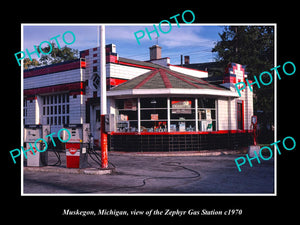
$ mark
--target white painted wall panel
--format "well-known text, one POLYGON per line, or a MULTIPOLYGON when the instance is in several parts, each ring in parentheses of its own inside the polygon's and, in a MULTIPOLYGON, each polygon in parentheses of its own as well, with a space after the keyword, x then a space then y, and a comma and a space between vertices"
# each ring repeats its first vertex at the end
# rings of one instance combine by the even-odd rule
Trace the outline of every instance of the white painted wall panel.
POLYGON ((60 72, 37 76, 26 78, 24 80, 24 89, 38 88, 41 87, 56 85, 60 84, 71 83, 81 81, 81 78, 80 69, 73 69, 75 70, 71 70, 60 72))
POLYGON ((218 129, 221 130, 228 130, 228 100, 227 98, 217 99, 218 111, 218 117, 217 115, 218 121, 218 129))
POLYGON ((107 76, 115 78, 126 79, 132 79, 140 75, 150 71, 150 69, 140 68, 136 67, 126 66, 117 64, 109 63, 111 64, 107 64, 107 72, 108 72, 107 76))

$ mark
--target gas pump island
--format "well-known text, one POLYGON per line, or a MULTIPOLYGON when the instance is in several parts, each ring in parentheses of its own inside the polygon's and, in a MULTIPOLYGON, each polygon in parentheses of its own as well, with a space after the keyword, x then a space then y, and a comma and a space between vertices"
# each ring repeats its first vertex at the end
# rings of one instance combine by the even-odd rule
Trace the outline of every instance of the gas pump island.
MULTIPOLYGON (((98 156, 98 154, 93 148, 93 138, 90 129, 90 124, 85 123, 81 124, 68 124, 63 126, 63 128, 57 134, 58 139, 65 143, 66 157, 66 168, 86 168, 88 164, 88 155, 101 166, 102 169, 108 169, 107 138, 107 132, 114 131, 114 122, 113 124, 114 116, 112 115, 107 115, 106 83, 106 60, 105 37, 105 26, 101 24, 100 31, 100 53, 101 89, 100 107, 101 114, 100 118, 101 122, 100 137, 101 135, 101 160, 98 156), (98 161, 93 158, 91 154, 94 154, 98 161), (67 139, 69 141, 63 141, 67 139), (60 135, 62 135, 62 139, 60 135)), ((52 126, 46 125, 47 126, 37 125, 33 125, 24 128, 24 141, 26 144, 27 151, 23 151, 27 160, 27 166, 46 166, 48 163, 48 153, 46 150, 50 141, 54 142, 55 133, 50 132, 52 126), (32 146, 32 142, 39 145, 32 146), (41 148, 44 144, 45 148, 41 148), (35 151, 38 154, 34 154, 35 151), (36 143, 38 138, 38 143, 36 143)), ((17 149, 10 152, 10 153, 15 163, 14 158, 20 155, 22 153, 17 149), (12 153, 18 151, 19 155, 15 156, 12 153)))
MULTIPOLYGON (((84 123, 86 124, 72 124, 64 125, 64 128, 60 130, 57 134, 58 139, 65 143, 66 155, 66 168, 88 168, 88 154, 92 147, 91 139, 92 139, 90 131, 90 124, 84 123), (68 140, 67 142, 62 140, 68 140)), ((32 167, 39 167, 48 165, 48 151, 46 150, 51 142, 55 143, 53 137, 55 133, 51 133, 50 125, 26 125, 24 128, 24 140, 26 152, 25 158, 27 158, 27 166, 32 167)), ((54 143, 54 148, 56 145, 54 143)), ((55 149, 52 150, 56 151, 55 149)), ((92 153, 96 154, 95 152, 92 153)))

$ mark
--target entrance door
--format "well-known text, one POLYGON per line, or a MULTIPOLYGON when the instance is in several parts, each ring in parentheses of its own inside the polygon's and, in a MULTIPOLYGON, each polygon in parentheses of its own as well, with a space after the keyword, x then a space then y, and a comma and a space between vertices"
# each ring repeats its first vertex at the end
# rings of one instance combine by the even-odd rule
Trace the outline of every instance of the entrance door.
POLYGON ((100 106, 91 106, 90 115, 90 120, 91 132, 94 138, 94 145, 97 145, 95 146, 100 147, 100 106))
POLYGON ((243 110, 244 112, 243 107, 243 102, 241 101, 242 102, 237 102, 237 124, 238 130, 244 130, 244 125, 243 120, 244 122, 243 110))

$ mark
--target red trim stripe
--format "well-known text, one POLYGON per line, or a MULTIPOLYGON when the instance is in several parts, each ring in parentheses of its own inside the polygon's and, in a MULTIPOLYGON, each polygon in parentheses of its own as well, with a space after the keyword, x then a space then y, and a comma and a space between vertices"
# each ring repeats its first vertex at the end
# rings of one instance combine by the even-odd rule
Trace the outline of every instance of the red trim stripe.
POLYGON ((107 83, 108 83, 113 86, 116 86, 128 81, 127 79, 113 78, 109 77, 111 78, 107 78, 107 83))
POLYGON ((62 63, 46 66, 28 70, 24 70, 24 78, 27 78, 35 76, 44 75, 52 73, 60 72, 75 69, 80 69, 80 61, 78 58, 78 60, 71 62, 67 63, 62 63))
POLYGON ((141 65, 135 64, 119 61, 117 61, 118 64, 130 66, 135 67, 143 68, 147 69, 151 69, 152 70, 156 68, 154 67, 145 66, 141 65))
POLYGON ((77 82, 73 83, 63 84, 50 86, 37 88, 29 89, 24 90, 24 94, 25 96, 41 94, 57 92, 66 91, 73 91, 72 94, 84 94, 85 92, 85 82, 77 82))
POLYGON ((155 70, 153 71, 141 82, 132 89, 137 89, 141 87, 146 83, 158 73, 158 70, 155 70))
POLYGON ((213 131, 207 132, 201 131, 195 132, 197 131, 187 132, 188 131, 184 132, 139 132, 141 133, 135 132, 111 132, 110 135, 185 135, 200 134, 198 135, 205 134, 227 134, 244 133, 250 133, 253 131, 251 130, 221 130, 219 131, 213 131))
POLYGON ((172 88, 172 85, 164 70, 160 69, 159 68, 159 72, 163 80, 164 84, 166 88, 172 88))

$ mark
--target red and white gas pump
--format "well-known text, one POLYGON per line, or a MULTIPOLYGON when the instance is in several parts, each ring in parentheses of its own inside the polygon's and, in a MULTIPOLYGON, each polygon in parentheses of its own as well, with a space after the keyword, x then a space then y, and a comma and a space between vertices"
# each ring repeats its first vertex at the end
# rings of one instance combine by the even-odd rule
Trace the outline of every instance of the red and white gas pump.
POLYGON ((253 115, 251 118, 251 127, 253 131, 254 146, 255 145, 257 145, 257 116, 253 115))
MULTIPOLYGON (((89 146, 89 137, 90 133, 89 124, 69 124, 64 126, 64 128, 68 130, 71 135, 70 139, 66 144, 66 167, 69 168, 86 168, 88 165, 88 157, 87 150, 89 146)), ((64 132, 63 135, 68 135, 67 132, 64 132)))
POLYGON ((259 151, 260 151, 260 147, 257 143, 257 138, 258 134, 257 127, 257 116, 253 115, 251 118, 251 124, 250 129, 251 129, 254 131, 252 132, 254 145, 250 145, 248 151, 249 156, 251 157, 255 157, 255 156, 260 154, 259 151))
POLYGON ((36 167, 47 166, 48 162, 48 151, 42 151, 44 152, 37 151, 36 147, 40 150, 44 149, 45 147, 44 148, 45 143, 44 142, 40 142, 36 143, 36 140, 41 139, 47 140, 47 142, 49 142, 48 138, 45 137, 49 134, 50 134, 50 125, 43 125, 37 124, 39 125, 33 124, 35 125, 25 125, 24 130, 24 139, 26 151, 27 150, 31 148, 34 150, 32 151, 27 151, 26 154, 27 162, 27 166, 34 166, 36 167))

